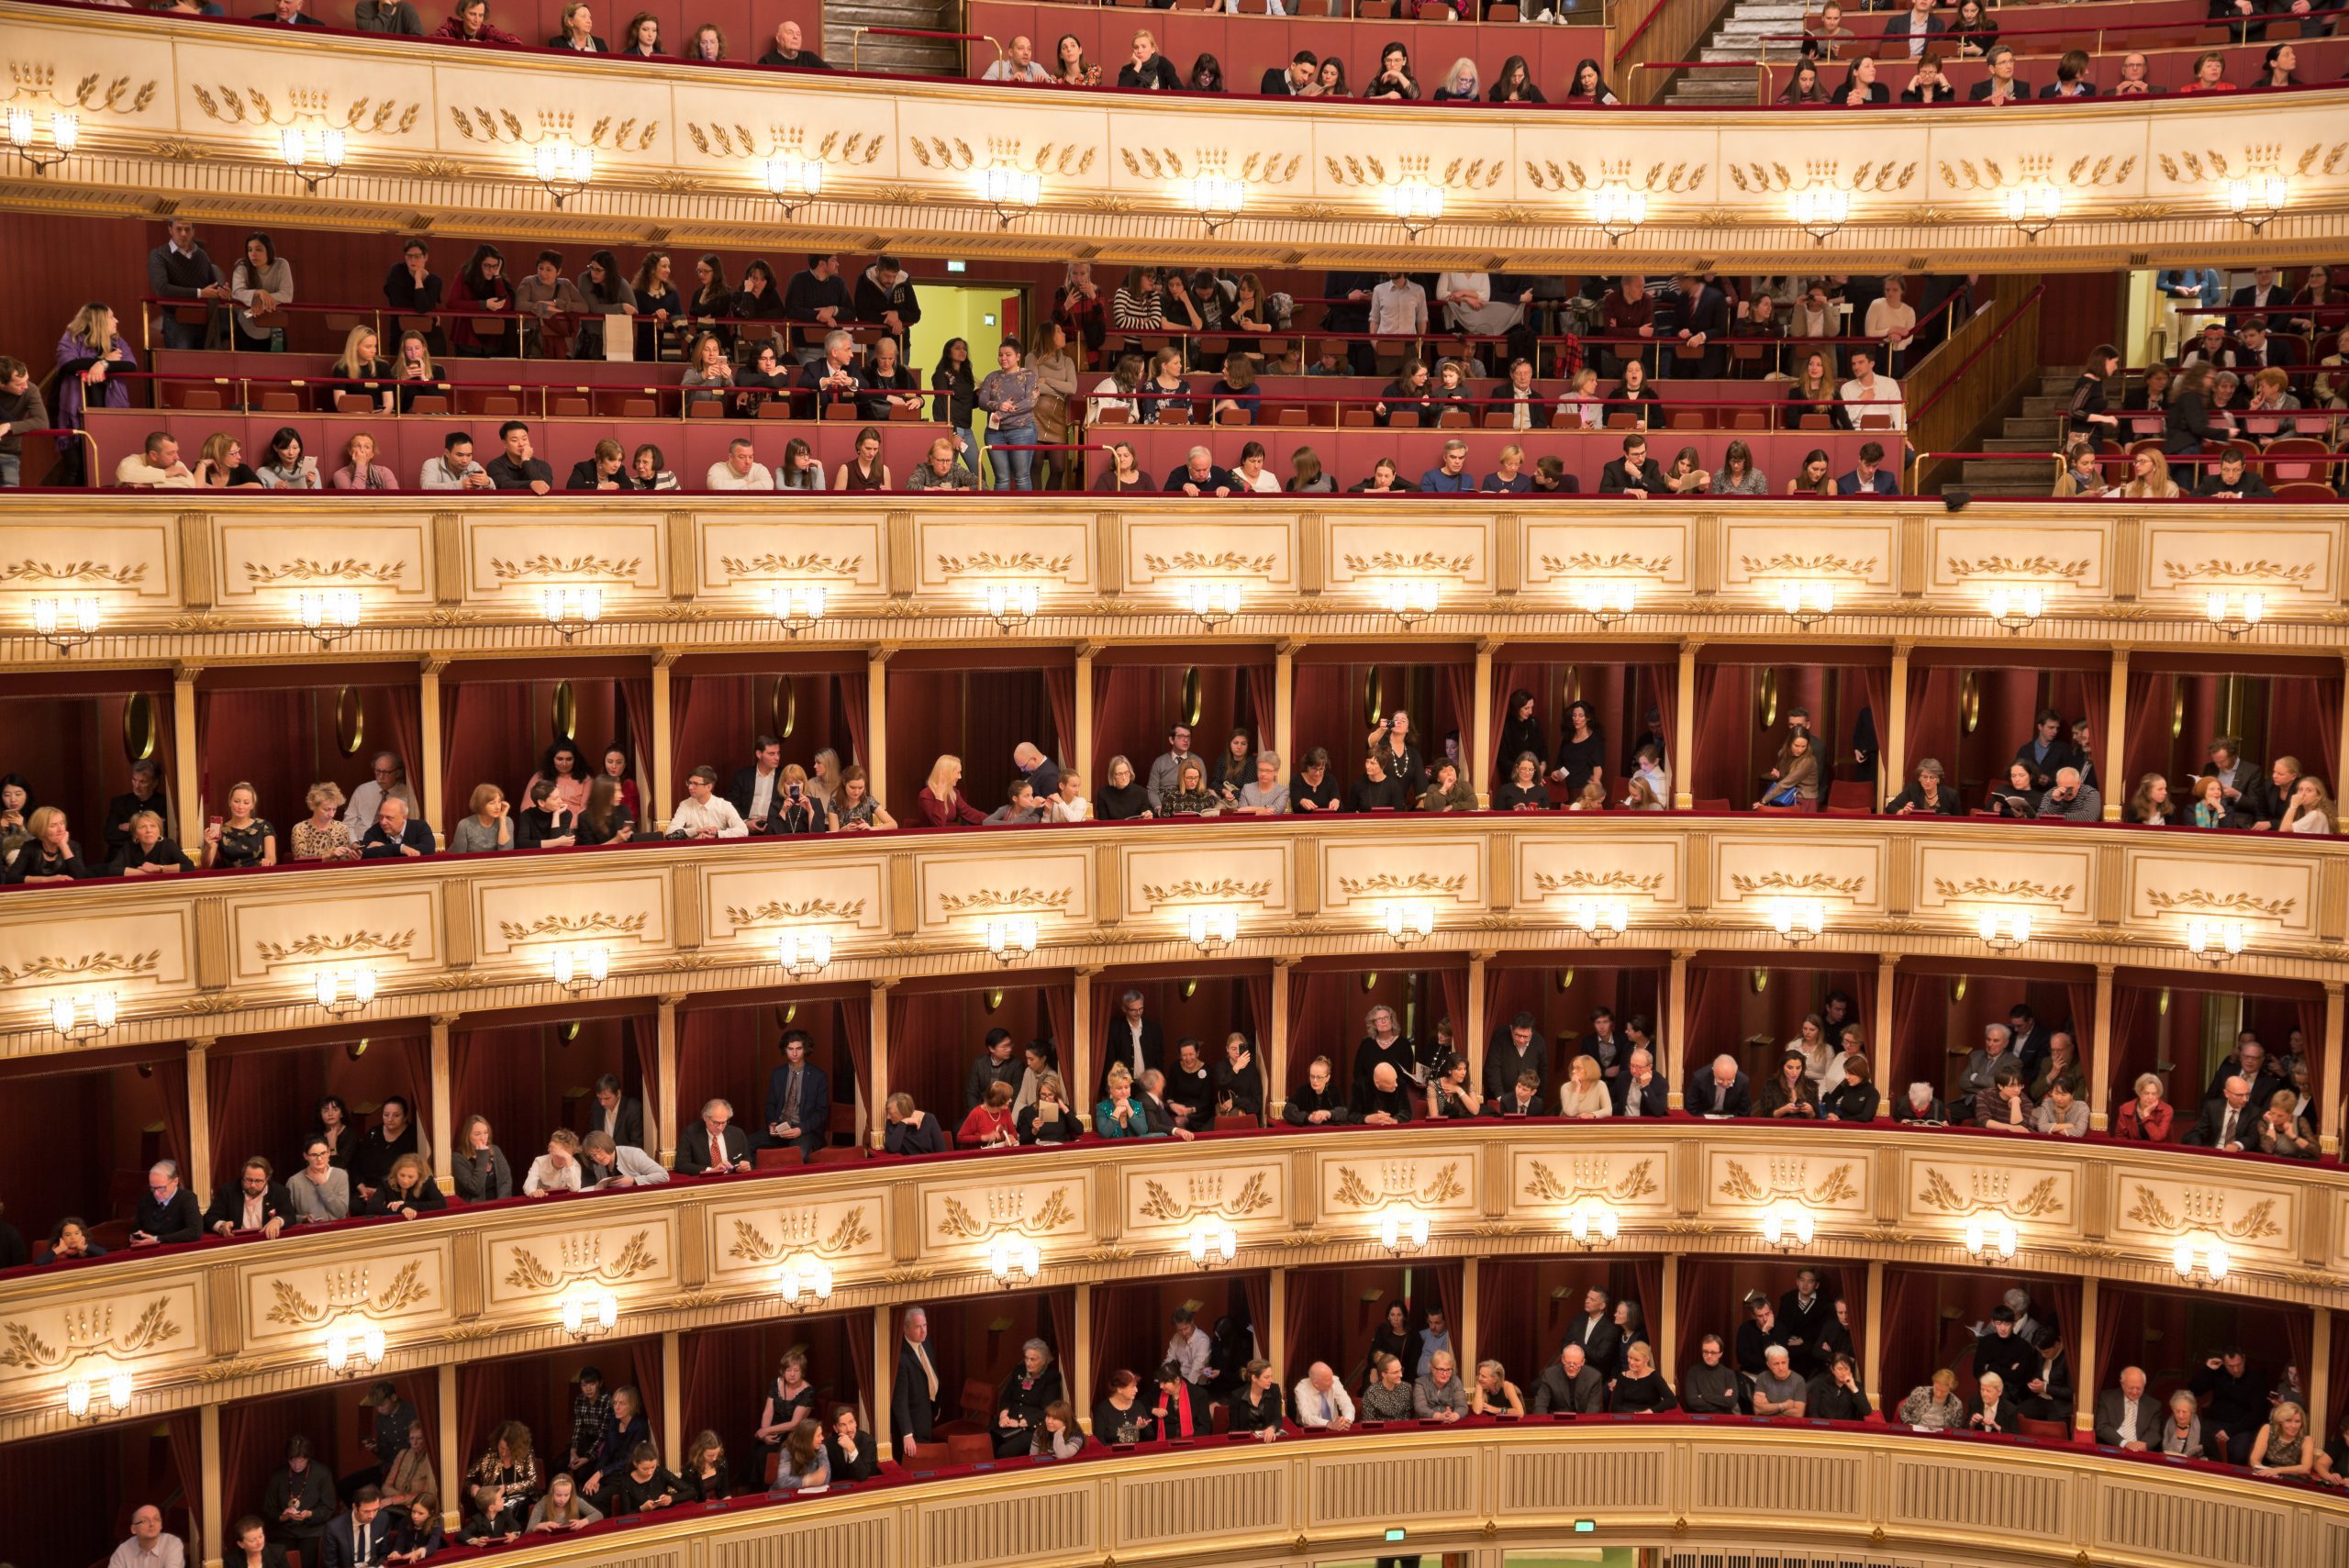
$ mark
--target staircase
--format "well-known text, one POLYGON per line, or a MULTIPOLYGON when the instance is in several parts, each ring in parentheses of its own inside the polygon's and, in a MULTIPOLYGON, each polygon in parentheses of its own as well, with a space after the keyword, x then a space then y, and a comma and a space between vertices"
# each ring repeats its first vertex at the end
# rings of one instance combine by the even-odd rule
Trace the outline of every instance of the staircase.
MULTIPOLYGON (((961 9, 944 0, 829 0, 824 8, 825 34, 823 55, 837 70, 848 71, 854 61, 864 72, 961 76, 963 45, 952 39, 864 38, 860 57, 853 36, 857 27, 961 31, 961 9)), ((969 46, 979 51, 975 61, 982 67, 993 61, 994 49, 983 43, 969 46)))
POLYGON ((2063 448, 2063 417, 2079 366, 2043 369, 2036 394, 2025 394, 2019 413, 2003 420, 2002 434, 1982 439, 1984 456, 1959 463, 1963 474, 1954 484, 1980 497, 2045 497, 2051 494, 2056 471, 2052 456, 2063 448))
MULTIPOLYGON (((1693 58, 1705 61, 1747 61, 1762 60, 1784 63, 1776 72, 1776 86, 1782 91, 1799 53, 1799 43, 1793 36, 1764 42, 1762 34, 1798 34, 1802 29, 1806 6, 1802 0, 1735 0, 1693 58)), ((1672 106, 1730 107, 1754 106, 1759 91, 1758 73, 1752 70, 1720 69, 1680 72, 1663 102, 1672 106)))

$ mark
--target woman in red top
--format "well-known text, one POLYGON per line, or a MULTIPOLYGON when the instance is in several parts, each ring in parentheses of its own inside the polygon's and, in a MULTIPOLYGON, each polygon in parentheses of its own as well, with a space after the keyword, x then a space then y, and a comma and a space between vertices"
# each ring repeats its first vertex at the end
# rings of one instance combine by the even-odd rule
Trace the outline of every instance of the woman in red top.
POLYGON ((2174 1117, 2173 1107, 2162 1098, 2162 1079, 2148 1072, 2135 1079, 2135 1098, 2121 1109, 2113 1135, 2121 1140, 2162 1143, 2171 1142, 2174 1117))
POLYGON ((443 302, 449 316, 449 339, 459 355, 476 357, 510 355, 518 351, 514 328, 508 325, 514 318, 513 287, 504 274, 503 254, 493 245, 482 244, 456 276, 443 302))
POLYGON ((637 784, 630 774, 632 765, 629 753, 616 742, 605 748, 600 772, 614 778, 618 783, 621 802, 631 817, 640 819, 641 814, 637 784))
POLYGON ((943 753, 935 761, 926 784, 917 799, 926 825, 932 827, 984 824, 986 815, 965 800, 958 789, 963 768, 959 757, 943 753))
POLYGON ((2195 79, 2180 89, 2181 95, 2218 92, 2233 92, 2237 90, 2235 85, 2224 80, 2226 62, 2224 55, 2218 51, 2210 51, 2199 56, 2194 64, 2195 79))
POLYGON ((1018 1145, 1019 1141, 1011 1105, 1013 1092, 1010 1084, 999 1080, 990 1083, 985 1103, 973 1109, 957 1132, 957 1146, 968 1149, 985 1149, 1018 1145))

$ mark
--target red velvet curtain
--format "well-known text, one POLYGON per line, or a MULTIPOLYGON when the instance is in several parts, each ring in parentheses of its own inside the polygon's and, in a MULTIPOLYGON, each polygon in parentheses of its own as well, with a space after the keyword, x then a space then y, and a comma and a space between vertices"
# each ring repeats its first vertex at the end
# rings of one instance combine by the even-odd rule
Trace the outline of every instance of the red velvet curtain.
MULTIPOLYGON (((1289 1079, 1287 1088, 1293 1092, 1307 1084, 1312 1052, 1298 1047, 1310 1019, 1325 1016, 1341 1003, 1341 975, 1331 973, 1292 970, 1288 998, 1289 1079)), ((1333 1081, 1342 1094, 1351 1071, 1351 1060, 1340 1052, 1331 1055, 1333 1081)))
MULTIPOLYGON (((1509 782, 1515 759, 1497 755, 1501 731, 1510 714, 1508 699, 1518 691, 1527 691, 1535 698, 1535 717, 1542 722, 1545 737, 1554 747, 1556 738, 1552 732, 1556 716, 1548 711, 1553 696, 1542 690, 1548 666, 1536 662, 1515 661, 1494 663, 1487 717, 1488 724, 1486 734, 1495 750, 1492 755, 1476 759, 1484 779, 1491 781, 1488 789, 1509 782)), ((1546 768, 1549 758, 1541 759, 1546 768)))
MULTIPOLYGON (((191 1407, 168 1415, 162 1422, 173 1468, 176 1473, 182 1504, 191 1518, 195 1518, 204 1473, 200 1412, 191 1407)), ((200 1541, 185 1542, 193 1555, 207 1559, 216 1549, 225 1546, 225 1518, 199 1518, 200 1541)), ((169 1502, 165 1503, 166 1518, 170 1517, 169 1502)), ((223 1509, 230 1508, 224 1496, 223 1509)))
MULTIPOLYGON (((1665 754, 1666 767, 1674 778, 1675 791, 1687 787, 1680 783, 1682 760, 1675 756, 1678 701, 1678 667, 1676 662, 1636 666, 1648 703, 1657 709, 1661 717, 1657 728, 1665 754)), ((1624 728, 1630 737, 1635 739, 1644 726, 1644 715, 1625 714, 1624 728)))
POLYGON ((1074 756, 1075 734, 1074 695, 1074 673, 1073 668, 1054 665, 1043 671, 1045 694, 1053 726, 1053 742, 1048 752, 1064 766, 1076 768, 1081 773, 1085 767, 1083 761, 1074 756))
POLYGON ((863 995, 841 998, 836 1005, 841 1038, 849 1052, 854 1075, 861 1130, 882 1125, 881 1108, 872 1104, 871 1018, 868 998, 863 995))
POLYGON ((1059 1052, 1063 1084, 1069 1083, 1068 1071, 1074 1041, 1074 986, 1076 982, 1073 979, 1066 985, 1052 981, 1040 986, 1046 1022, 1045 1036, 1054 1043, 1059 1052))
MULTIPOLYGON (((1961 752, 1961 722, 1959 693, 1963 672, 1950 667, 1912 663, 1908 673, 1903 758, 1896 760, 1902 786, 1913 779, 1918 765, 1928 757, 1940 762, 1945 770, 1945 783, 1954 789, 1962 787, 1965 778, 1961 752)), ((1879 735, 1888 729, 1888 716, 1879 713, 1879 735)))
MULTIPOLYGON (((417 805, 422 807, 421 773, 423 757, 420 685, 410 683, 391 685, 382 691, 382 709, 388 726, 390 748, 403 759, 412 780, 417 780, 417 805)), ((428 824, 438 830, 447 828, 463 812, 466 801, 452 802, 445 789, 442 793, 443 814, 447 821, 428 824)), ((290 844, 281 846, 281 857, 290 851, 290 844)), ((288 817, 295 816, 291 803, 284 809, 288 817)))
POLYGON ((1750 671, 1742 665, 1699 664, 1697 674, 1697 714, 1690 758, 1686 770, 1692 794, 1699 805, 1709 801, 1736 808, 1751 804, 1748 750, 1753 726, 1748 699, 1750 671))
POLYGON ((1267 1074, 1265 1084, 1268 1094, 1267 1112, 1270 1110, 1269 1098, 1281 1093, 1283 1087, 1270 1082, 1267 1054, 1272 1026, 1272 1001, 1273 979, 1269 971, 1251 973, 1243 977, 1249 1014, 1248 1032, 1253 1045, 1259 1071, 1267 1074))
POLYGON ((870 755, 870 677, 865 672, 844 673, 837 676, 839 696, 850 741, 847 762, 863 765, 870 755))
POLYGON ((190 1117, 185 1063, 184 1053, 153 1062, 151 1079, 159 1097, 163 1132, 162 1155, 179 1164, 184 1184, 199 1188, 198 1173, 190 1169, 190 1117))
MULTIPOLYGON (((549 1468, 560 1465, 567 1453, 570 1433, 567 1406, 557 1403, 550 1391, 554 1373, 547 1358, 530 1357, 462 1362, 457 1368, 460 1460, 466 1469, 489 1450, 492 1435, 506 1419, 519 1419, 529 1429, 543 1475, 549 1468)), ((600 1346, 593 1353, 609 1376, 613 1369, 600 1346)), ((444 1486, 455 1484, 443 1476, 444 1486)))
MULTIPOLYGON (((1890 710, 1888 700, 1890 676, 1888 668, 1871 663, 1849 667, 1856 673, 1862 706, 1869 712, 1878 744, 1878 770, 1887 765, 1882 756, 1882 744, 1888 731, 1890 710)), ((1839 744, 1834 750, 1834 766, 1827 772, 1839 777, 1853 769, 1849 744, 1839 744)), ((1838 737, 1839 741, 1848 740, 1848 727, 1844 737, 1838 737)), ((1865 780, 1873 786, 1875 778, 1865 780)))
MULTIPOLYGON (((2173 765, 2175 741, 2171 733, 2174 677, 2166 673, 2132 671, 2126 678, 2126 725, 2121 777, 2107 779, 2103 794, 2109 798, 2118 794, 2124 803, 2134 791, 2137 780, 2150 773, 2168 773, 2173 765)), ((2169 781, 2173 798, 2184 802, 2190 793, 2191 778, 2181 775, 2169 781)))
POLYGON ((963 1078, 970 1061, 975 1058, 980 1041, 961 1039, 962 998, 954 993, 930 992, 907 994, 902 987, 891 990, 887 1004, 889 1026, 889 1074, 892 1090, 911 1094, 918 1107, 931 1112, 950 1132, 964 1119, 963 1078))
MULTIPOLYGON (((649 795, 651 788, 652 729, 652 679, 649 671, 624 675, 616 682, 620 709, 618 733, 625 734, 633 775, 641 800, 649 795)), ((648 821, 661 815, 662 805, 646 801, 648 821)), ((589 762, 591 769, 600 766, 600 757, 589 762)))
POLYGON ((2318 677, 2278 675, 2267 680, 2269 700, 2268 752, 2272 755, 2289 753, 2298 755, 2303 772, 2328 782, 2329 788, 2337 788, 2342 782, 2334 777, 2340 758, 2343 677, 2335 674, 2318 677))
MULTIPOLYGON (((1464 770, 1478 770, 1479 761, 1474 753, 1475 738, 1473 730, 1475 670, 1473 663, 1452 662, 1438 666, 1441 680, 1440 694, 1447 711, 1441 725, 1431 725, 1422 744, 1423 756, 1431 770, 1435 761, 1442 756, 1442 735, 1447 729, 1459 728, 1459 753, 1464 770)), ((1475 777, 1461 780, 1473 788, 1483 784, 1491 775, 1488 768, 1475 777)))
POLYGON ((512 1159, 527 1163, 561 1119, 562 1109, 556 1092, 548 1087, 545 1060, 546 1024, 458 1025, 451 1031, 452 1124, 476 1113, 489 1118, 494 1135, 512 1159))
MULTIPOLYGON (((444 747, 442 795, 452 820, 463 812, 474 787, 483 783, 496 783, 510 801, 524 802, 523 786, 539 766, 547 733, 534 698, 535 687, 529 682, 489 680, 455 683, 452 703, 448 684, 443 684, 444 747)), ((411 778, 420 770, 421 758, 406 758, 411 778)))
POLYGON ((736 1106, 736 1119, 746 1126, 756 1125, 763 1101, 751 1098, 759 1093, 757 1020, 754 1010, 740 1008, 690 1008, 680 1013, 676 1099, 680 1129, 699 1118, 701 1107, 712 1098, 722 1098, 736 1106))
POLYGON ((1951 1088, 1943 1030, 1930 1027, 1929 1020, 1943 1008, 1947 976, 1895 970, 1893 1041, 1877 1043, 1876 1082, 1887 1103, 1897 1106, 1905 1102, 1909 1084, 1922 1082, 1932 1085, 1935 1096, 1945 1098, 1951 1088))
POLYGON ((1275 733, 1278 702, 1276 665, 1253 662, 1243 667, 1259 751, 1269 749, 1282 755, 1284 765, 1282 783, 1294 772, 1297 759, 1289 754, 1293 749, 1289 736, 1275 733))

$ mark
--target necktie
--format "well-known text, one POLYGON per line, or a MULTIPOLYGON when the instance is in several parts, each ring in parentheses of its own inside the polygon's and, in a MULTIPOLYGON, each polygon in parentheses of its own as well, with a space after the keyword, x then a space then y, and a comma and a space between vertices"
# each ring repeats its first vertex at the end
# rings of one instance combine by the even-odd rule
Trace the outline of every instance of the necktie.
POLYGON ((2137 1420, 2137 1401, 2125 1399, 2122 1419, 2120 1425, 2120 1435, 2123 1440, 2134 1440, 2137 1420))
POLYGON ((939 1391, 939 1379, 928 1355, 925 1344, 915 1342, 912 1347, 927 1380, 930 1396, 934 1400, 939 1391))
POLYGON ((784 1108, 785 1121, 794 1125, 797 1123, 798 1107, 801 1101, 802 1070, 795 1067, 789 1073, 786 1084, 786 1102, 784 1108))
POLYGON ((1725 1086, 1716 1080, 1714 1085, 1713 1109, 1718 1113, 1723 1110, 1725 1103, 1725 1086))
POLYGON ((2234 1141, 2234 1129, 2238 1112, 2231 1106, 2225 1115, 2219 1142, 2222 1146, 2234 1141))

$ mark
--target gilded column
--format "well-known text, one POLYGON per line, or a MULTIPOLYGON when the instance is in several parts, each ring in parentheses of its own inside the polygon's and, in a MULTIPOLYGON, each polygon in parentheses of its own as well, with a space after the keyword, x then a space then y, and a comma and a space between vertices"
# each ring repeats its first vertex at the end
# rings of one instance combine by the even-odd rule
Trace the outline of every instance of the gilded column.
POLYGON ((1302 760, 1296 753, 1294 728, 1295 655, 1303 644, 1293 640, 1277 644, 1276 651, 1275 728, 1275 749, 1283 756, 1292 774, 1302 760))
MULTIPOLYGON (((1091 1329, 1093 1296, 1097 1286, 1089 1282, 1080 1282, 1074 1288, 1074 1305, 1075 1342, 1071 1358, 1071 1369, 1066 1387, 1082 1390, 1095 1387, 1094 1355, 1091 1329)), ((1071 1404, 1088 1404, 1088 1407, 1078 1412, 1079 1425, 1089 1433, 1092 1429, 1088 1401, 1073 1400, 1071 1404)))
POLYGON ((1073 1101, 1079 1124, 1089 1131, 1092 1124, 1094 1073, 1094 1023, 1092 1017, 1092 979, 1101 972, 1097 967, 1079 967, 1074 972, 1071 1018, 1074 1039, 1069 1042, 1064 1067, 1064 1084, 1073 1101))
POLYGON ((445 1194, 453 1191, 453 1095, 451 1027, 459 1015, 436 1013, 429 1019, 429 1114, 427 1120, 428 1156, 437 1186, 445 1194))
POLYGON ((1694 805, 1691 788, 1697 683, 1697 653, 1702 643, 1696 639, 1684 639, 1678 650, 1677 696, 1671 765, 1675 809, 1687 810, 1694 805))
POLYGON ((187 1041, 185 1053, 184 1091, 187 1098, 188 1140, 183 1181, 195 1195, 199 1207, 209 1207, 213 1189, 207 1075, 208 1048, 216 1041, 207 1038, 187 1041))
POLYGON ((2121 821, 2127 784, 2121 762, 2126 755, 2127 690, 2130 659, 2129 649, 2123 646, 2111 651, 2106 733, 2100 750, 2109 765, 2103 770, 2102 819, 2110 822, 2121 821))
POLYGON ((677 798, 673 751, 671 670, 678 655, 675 650, 657 649, 651 660, 651 799, 645 802, 644 817, 662 831, 667 830, 671 804, 677 798))
POLYGON ((1695 951, 1679 949, 1671 951, 1667 982, 1664 1022, 1654 1036, 1658 1058, 1653 1068, 1666 1076, 1669 1104, 1675 1111, 1682 1106, 1688 1049, 1684 1042, 1689 1023, 1687 964, 1695 951))
POLYGON ((1876 778, 1876 807, 1880 812, 1884 807, 1892 781, 1900 781, 1904 788, 1908 773, 1906 756, 1906 731, 1910 645, 1902 641, 1894 643, 1887 696, 1888 711, 1884 728, 1884 750, 1876 778))
POLYGON ((658 997, 656 1018, 656 1083, 654 1089, 658 1129, 659 1157, 664 1165, 674 1168, 681 1120, 677 1092, 679 1047, 676 1010, 681 995, 668 995, 658 997))
POLYGON ((182 848, 194 859, 200 859, 205 821, 198 771, 197 703, 195 684, 202 667, 181 664, 173 668, 173 755, 172 762, 174 786, 175 816, 182 848))
POLYGON ((682 1399, 681 1339, 678 1331, 672 1329, 662 1336, 662 1377, 663 1381, 662 1418, 662 1451, 665 1462, 674 1468, 682 1465, 684 1450, 682 1399))
POLYGON ((1492 752, 1497 741, 1492 731, 1493 657, 1499 644, 1492 639, 1480 640, 1476 647, 1473 693, 1473 705, 1469 728, 1474 749, 1468 754, 1468 763, 1480 808, 1489 806, 1494 780, 1490 775, 1498 770, 1492 752))
MULTIPOLYGON (((1881 1385, 1881 1357, 1884 1326, 1885 1284, 1883 1262, 1871 1260, 1867 1269, 1864 1351, 1864 1386, 1881 1414, 1886 1407, 1887 1395, 1881 1385)), ((2092 1366, 2094 1362, 2087 1359, 2084 1347, 2082 1364, 2092 1366)), ((2085 1384, 2093 1378, 2080 1380, 2085 1384)))
POLYGON ((1294 982, 1294 959, 1275 959, 1272 972, 1270 1019, 1264 1033, 1264 1066, 1268 1120, 1277 1125, 1285 1110, 1287 1084, 1292 1081, 1289 1061, 1289 1034, 1288 1026, 1290 989, 1294 982))
POLYGON ((869 790, 875 800, 887 800, 889 781, 886 770, 886 664, 896 648, 890 645, 868 652, 866 705, 867 712, 865 758, 861 759, 867 771, 869 790))
POLYGON ((1481 1084, 1481 1062, 1489 1029, 1486 1015, 1486 980, 1488 953, 1473 953, 1468 970, 1464 1027, 1454 1032, 1455 1048, 1469 1061, 1471 1091, 1481 1096, 1506 1092, 1507 1086, 1487 1086, 1481 1084))
MULTIPOLYGON (((889 1051, 889 1026, 886 1002, 887 989, 895 981, 873 982, 868 997, 869 1019, 870 1079, 877 1114, 871 1118, 869 1138, 873 1151, 882 1151, 885 1143, 886 1123, 885 1109, 890 1092, 887 1070, 889 1051)), ((923 1107, 933 1118, 940 1114, 936 1107, 923 1107)))
POLYGON ((451 661, 442 656, 429 656, 422 662, 420 678, 421 777, 417 782, 422 819, 435 833, 436 842, 445 846, 443 784, 445 762, 441 740, 442 674, 451 661))
POLYGON ((2325 1102, 2321 1110, 2321 1151, 2330 1155, 2341 1150, 2342 1084, 2343 1019, 2343 987, 2339 982, 2325 984, 2325 1011, 2323 1053, 2321 1073, 2316 1081, 2326 1085, 2325 1102))
POLYGON ((198 1409, 201 1468, 200 1509, 192 1531, 195 1539, 185 1543, 190 1556, 208 1565, 222 1564, 228 1543, 219 1401, 207 1399, 198 1409))
MULTIPOLYGON (((456 1363, 444 1362, 437 1369, 439 1424, 437 1438, 440 1476, 454 1478, 464 1475, 466 1460, 460 1449, 458 1369, 456 1363)), ((444 1528, 452 1531, 462 1525, 462 1493, 452 1485, 442 1500, 444 1528)))
POLYGON ((897 1349, 892 1330, 892 1307, 886 1304, 874 1306, 872 1314, 874 1385, 874 1440, 878 1456, 885 1461, 893 1457, 894 1439, 889 1413, 892 1407, 893 1384, 896 1369, 897 1349))
POLYGON ((1876 1066, 1875 1080, 1881 1092, 1877 1120, 1890 1120, 1893 1107, 1893 1086, 1885 1080, 1894 1028, 1894 991, 1898 954, 1886 954, 1879 957, 1876 1002, 1872 1038, 1876 1043, 1875 1056, 1876 1066))
MULTIPOLYGON (((2099 1354, 2098 1329, 2101 1282, 2093 1273, 2083 1276, 2077 1358, 2072 1363, 2075 1369, 2096 1367, 2099 1354)), ((2076 1405, 2072 1419, 2077 1432, 2093 1433, 2095 1388, 2093 1376, 2074 1376, 2076 1405)))
POLYGON ((1085 775, 1088 789, 1097 791, 1102 782, 1092 779, 1095 741, 1093 717, 1094 658, 1101 645, 1097 643, 1080 644, 1075 656, 1074 681, 1074 736, 1063 740, 1074 742, 1070 753, 1062 757, 1062 765, 1085 775))
POLYGON ((2115 968, 2110 964, 2097 964, 2090 1027, 2091 1041, 2074 1041, 2076 1050, 2087 1053, 2091 1075, 2090 1119, 2092 1131, 2103 1132, 2108 1127, 2108 1109, 2112 1104, 2112 1065, 2120 1045, 2110 1038, 2113 1013, 2112 995, 2115 968))

